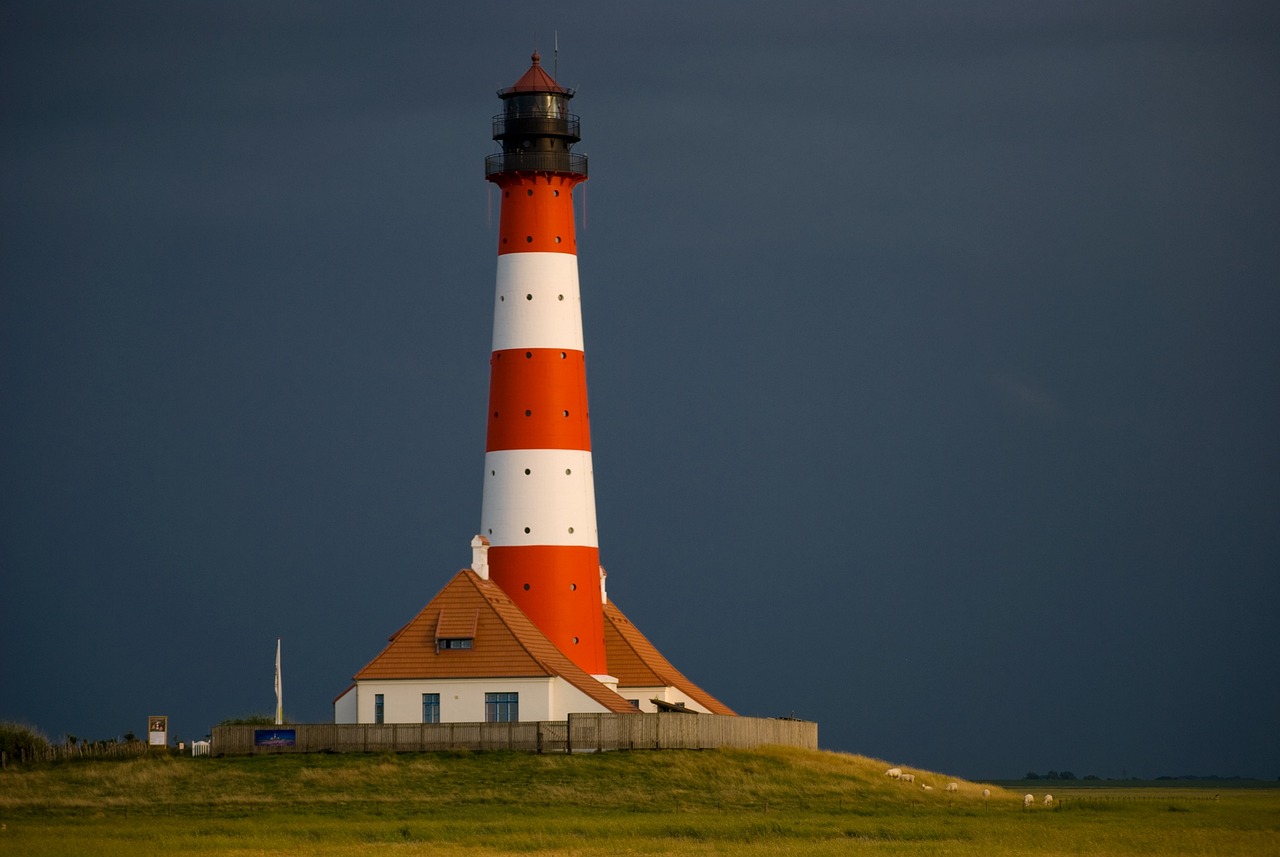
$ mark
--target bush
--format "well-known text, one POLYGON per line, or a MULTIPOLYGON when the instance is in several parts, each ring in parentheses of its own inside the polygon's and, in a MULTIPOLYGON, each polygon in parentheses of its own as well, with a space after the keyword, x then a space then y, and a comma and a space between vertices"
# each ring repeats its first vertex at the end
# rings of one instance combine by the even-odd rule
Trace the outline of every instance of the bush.
POLYGON ((10 760, 16 760, 21 758, 24 752, 28 755, 48 750, 49 745, 48 739, 36 729, 21 724, 9 722, 0 722, 0 752, 5 752, 10 760))

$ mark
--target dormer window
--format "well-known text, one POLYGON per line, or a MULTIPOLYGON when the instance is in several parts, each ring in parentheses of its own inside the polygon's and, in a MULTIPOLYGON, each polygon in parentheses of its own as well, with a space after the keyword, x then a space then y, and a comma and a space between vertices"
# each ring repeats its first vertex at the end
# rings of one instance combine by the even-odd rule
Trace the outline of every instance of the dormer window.
POLYGON ((437 619, 434 641, 437 653, 446 650, 468 650, 473 648, 478 622, 479 610, 442 610, 437 619))

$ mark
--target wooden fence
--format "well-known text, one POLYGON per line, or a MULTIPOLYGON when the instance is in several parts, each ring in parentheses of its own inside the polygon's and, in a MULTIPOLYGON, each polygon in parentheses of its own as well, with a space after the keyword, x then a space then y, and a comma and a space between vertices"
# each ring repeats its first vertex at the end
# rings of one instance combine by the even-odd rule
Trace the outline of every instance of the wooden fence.
POLYGON ((707 749, 723 747, 749 748, 765 745, 783 745, 817 749, 817 724, 812 722, 700 714, 570 714, 568 721, 534 721, 505 723, 380 724, 301 724, 276 727, 241 725, 213 727, 212 755, 241 755, 277 753, 418 752, 456 750, 511 750, 538 753, 649 749, 707 749))
POLYGON ((591 751, 649 749, 672 749, 749 748, 767 745, 781 745, 817 749, 817 723, 804 721, 703 714, 571 714, 568 723, 570 744, 574 751, 591 751))

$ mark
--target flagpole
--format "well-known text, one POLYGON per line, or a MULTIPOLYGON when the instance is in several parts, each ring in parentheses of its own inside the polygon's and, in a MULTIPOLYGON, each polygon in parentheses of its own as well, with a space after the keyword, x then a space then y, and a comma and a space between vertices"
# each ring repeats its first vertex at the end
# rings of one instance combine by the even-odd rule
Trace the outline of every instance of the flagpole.
POLYGON ((282 725, 283 721, 282 692, 281 661, 281 641, 278 637, 275 667, 275 686, 276 702, 275 721, 276 725, 282 725))

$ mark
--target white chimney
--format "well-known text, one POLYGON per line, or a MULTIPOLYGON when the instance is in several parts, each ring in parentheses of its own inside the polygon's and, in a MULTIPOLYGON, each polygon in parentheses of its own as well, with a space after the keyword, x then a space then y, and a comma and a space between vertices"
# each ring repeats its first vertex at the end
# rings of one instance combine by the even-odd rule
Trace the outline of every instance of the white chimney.
POLYGON ((471 540, 472 554, 471 569, 483 579, 489 579, 489 568, 487 558, 487 553, 489 546, 489 541, 484 535, 477 535, 471 540))

